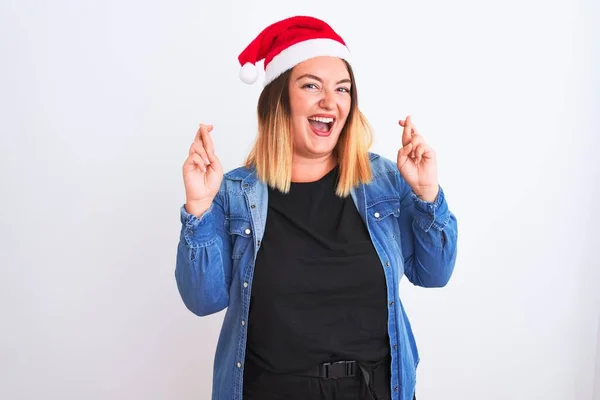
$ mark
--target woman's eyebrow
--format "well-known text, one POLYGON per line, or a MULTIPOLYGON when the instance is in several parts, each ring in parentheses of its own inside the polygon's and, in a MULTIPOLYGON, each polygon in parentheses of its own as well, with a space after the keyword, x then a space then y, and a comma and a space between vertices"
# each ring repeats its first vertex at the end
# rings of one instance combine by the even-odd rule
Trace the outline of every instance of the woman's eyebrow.
MULTIPOLYGON (((296 79, 296 81, 297 81, 303 78, 310 78, 318 81, 322 83, 323 83, 323 80, 317 76, 312 74, 304 74, 296 79)), ((336 84, 347 83, 351 83, 351 80, 347 78, 346 78, 337 82, 336 84)))

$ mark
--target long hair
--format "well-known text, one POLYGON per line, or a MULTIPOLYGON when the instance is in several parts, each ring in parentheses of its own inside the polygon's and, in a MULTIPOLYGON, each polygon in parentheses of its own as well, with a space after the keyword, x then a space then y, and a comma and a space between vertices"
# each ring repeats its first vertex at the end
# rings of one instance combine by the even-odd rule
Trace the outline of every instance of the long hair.
MULTIPOLYGON (((258 124, 258 134, 254 145, 246 159, 245 166, 256 168, 258 178, 262 181, 284 193, 289 192, 292 173, 293 141, 291 131, 291 112, 289 94, 290 69, 265 86, 259 97, 257 108, 258 124)), ((344 60, 351 79, 351 105, 348 117, 338 139, 334 152, 339 168, 339 178, 336 189, 336 194, 341 197, 346 197, 353 187, 357 187, 361 183, 367 183, 371 181, 372 175, 368 153, 373 141, 372 130, 366 118, 360 111, 358 107, 357 92, 354 75, 350 64, 344 60)))

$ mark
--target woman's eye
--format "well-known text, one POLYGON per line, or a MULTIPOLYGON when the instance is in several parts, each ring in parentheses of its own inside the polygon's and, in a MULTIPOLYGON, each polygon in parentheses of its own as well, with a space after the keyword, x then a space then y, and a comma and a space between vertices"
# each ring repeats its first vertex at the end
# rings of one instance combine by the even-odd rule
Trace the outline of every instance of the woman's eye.
POLYGON ((345 87, 342 87, 337 89, 339 90, 346 93, 350 93, 350 89, 345 87))
POLYGON ((313 89, 317 89, 318 88, 315 84, 311 83, 308 83, 303 85, 303 88, 313 89))

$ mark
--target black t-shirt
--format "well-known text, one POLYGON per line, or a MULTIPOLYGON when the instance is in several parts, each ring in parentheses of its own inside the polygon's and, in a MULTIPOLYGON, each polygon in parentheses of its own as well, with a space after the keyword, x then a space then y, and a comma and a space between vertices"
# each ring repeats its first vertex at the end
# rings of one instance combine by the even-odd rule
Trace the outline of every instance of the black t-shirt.
POLYGON ((389 354, 387 295, 383 269, 365 225, 350 196, 342 199, 334 193, 339 171, 337 166, 318 181, 307 183, 293 183, 288 194, 269 188, 268 211, 265 232, 255 265, 248 325, 247 360, 246 367, 252 366, 274 373, 290 373, 303 371, 329 361, 354 360, 370 363, 380 360, 389 354))

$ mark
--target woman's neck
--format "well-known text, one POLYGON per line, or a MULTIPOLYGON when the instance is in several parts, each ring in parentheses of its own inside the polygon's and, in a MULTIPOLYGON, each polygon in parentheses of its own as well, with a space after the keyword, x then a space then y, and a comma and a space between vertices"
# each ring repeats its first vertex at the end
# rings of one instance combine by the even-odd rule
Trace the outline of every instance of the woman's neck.
POLYGON ((306 182, 313 182, 319 180, 334 168, 337 162, 333 154, 331 154, 321 158, 306 158, 294 156, 292 163, 292 174, 291 181, 299 183, 306 182))

